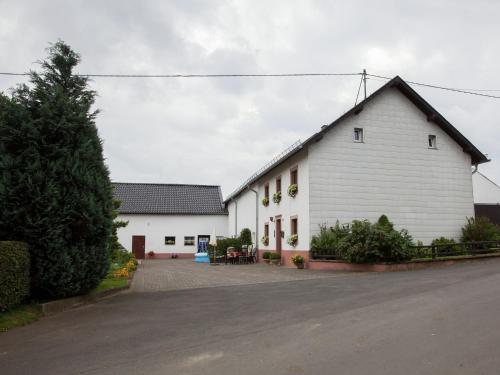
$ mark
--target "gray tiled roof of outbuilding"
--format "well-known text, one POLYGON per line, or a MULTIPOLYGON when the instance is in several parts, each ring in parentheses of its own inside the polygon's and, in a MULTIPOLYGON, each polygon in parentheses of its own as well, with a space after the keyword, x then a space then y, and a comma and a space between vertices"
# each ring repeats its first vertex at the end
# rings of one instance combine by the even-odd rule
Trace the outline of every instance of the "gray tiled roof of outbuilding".
POLYGON ((212 215, 227 214, 223 201, 220 186, 206 185, 170 184, 148 183, 127 183, 113 182, 114 192, 114 197, 122 202, 119 211, 122 214, 178 214, 201 215, 212 215))

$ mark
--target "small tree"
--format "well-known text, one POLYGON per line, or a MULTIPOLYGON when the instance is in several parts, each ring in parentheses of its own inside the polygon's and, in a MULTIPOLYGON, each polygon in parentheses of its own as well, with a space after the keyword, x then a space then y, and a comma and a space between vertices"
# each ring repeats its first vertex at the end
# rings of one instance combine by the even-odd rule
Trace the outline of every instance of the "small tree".
POLYGON ((31 86, 21 85, 13 93, 12 98, 2 97, 0 111, 0 239, 20 240, 28 243, 31 259, 31 274, 32 290, 38 297, 63 297, 84 293, 96 287, 109 269, 109 239, 112 228, 112 190, 108 172, 103 159, 102 143, 98 135, 95 123, 97 112, 91 110, 96 93, 88 88, 88 78, 75 75, 73 71, 81 59, 68 45, 60 41, 48 48, 48 59, 41 63, 42 73, 31 72, 31 86))
POLYGON ((243 228, 240 234, 240 240, 243 245, 250 245, 253 243, 252 240, 252 234, 249 228, 243 228))

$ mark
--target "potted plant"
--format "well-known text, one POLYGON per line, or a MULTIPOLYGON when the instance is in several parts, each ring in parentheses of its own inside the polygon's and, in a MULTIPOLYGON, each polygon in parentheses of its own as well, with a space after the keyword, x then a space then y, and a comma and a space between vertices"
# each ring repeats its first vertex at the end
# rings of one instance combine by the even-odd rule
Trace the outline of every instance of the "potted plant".
POLYGON ((281 195, 281 191, 278 191, 273 194, 273 202, 277 204, 279 204, 281 200, 282 196, 281 195))
POLYGON ((298 185, 296 184, 291 184, 288 188, 288 195, 291 197, 295 197, 298 191, 298 185))
POLYGON ((274 252, 272 254, 271 252, 269 258, 270 264, 276 265, 279 265, 281 261, 281 254, 274 252))
POLYGON ((291 235, 287 240, 287 243, 292 246, 295 247, 297 245, 298 241, 298 236, 297 234, 293 234, 295 235, 291 235))
POLYGON ((262 202, 263 206, 267 207, 269 204, 269 199, 266 195, 262 200, 262 202))
POLYGON ((261 239, 261 241, 264 246, 268 246, 269 244, 269 237, 265 235, 265 237, 264 235, 261 239))
POLYGON ((262 257, 265 263, 269 264, 270 260, 270 258, 271 252, 267 251, 262 254, 262 257))
POLYGON ((304 269, 304 258, 300 255, 295 255, 290 258, 293 264, 299 269, 304 269))
POLYGON ((155 252, 151 250, 151 251, 148 252, 148 257, 150 258, 154 258, 155 256, 155 252))

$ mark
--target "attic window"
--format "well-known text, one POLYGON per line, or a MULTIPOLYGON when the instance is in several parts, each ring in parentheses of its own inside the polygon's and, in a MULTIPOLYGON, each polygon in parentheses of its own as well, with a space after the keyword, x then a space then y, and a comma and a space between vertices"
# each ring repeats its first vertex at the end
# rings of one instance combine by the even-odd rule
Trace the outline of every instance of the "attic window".
POLYGON ((436 136, 434 135, 429 135, 428 138, 428 147, 431 148, 435 149, 437 148, 436 143, 436 136))
POLYGON ((353 136, 354 142, 363 142, 363 129, 361 128, 354 128, 354 131, 353 136))

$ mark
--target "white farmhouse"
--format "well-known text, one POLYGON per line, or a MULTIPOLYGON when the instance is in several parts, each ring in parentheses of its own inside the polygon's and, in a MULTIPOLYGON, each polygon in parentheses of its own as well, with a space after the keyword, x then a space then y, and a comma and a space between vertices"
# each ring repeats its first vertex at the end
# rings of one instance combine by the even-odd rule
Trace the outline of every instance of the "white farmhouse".
POLYGON ((302 143, 298 143, 251 177, 225 200, 228 211, 228 233, 235 236, 245 227, 249 227, 257 238, 268 237, 268 242, 259 241, 259 252, 268 251, 282 252, 282 261, 289 265, 291 255, 299 253, 307 259, 311 236, 318 232, 321 224, 332 225, 337 221, 344 223, 357 219, 377 220, 384 213, 398 228, 406 228, 415 239, 427 243, 439 236, 458 238, 466 217, 474 216, 474 208, 471 166, 489 161, 484 155, 427 102, 399 77, 395 78, 329 125, 322 127, 320 131, 302 143), (287 189, 292 184, 297 184, 298 190, 294 197, 288 196, 287 189), (299 238, 294 245, 289 245, 288 240, 294 234, 299 238), (281 201, 275 203, 272 196, 281 191, 281 201), (263 205, 264 198, 270 202, 263 205))
POLYGON ((170 258, 174 255, 180 258, 192 258, 196 252, 205 248, 214 230, 217 235, 222 237, 227 236, 227 212, 223 204, 220 186, 167 184, 125 183, 113 183, 115 198, 121 201, 118 219, 130 222, 127 226, 118 230, 118 240, 128 250, 133 252, 137 259, 144 259, 150 251, 154 252, 154 258, 170 258))

